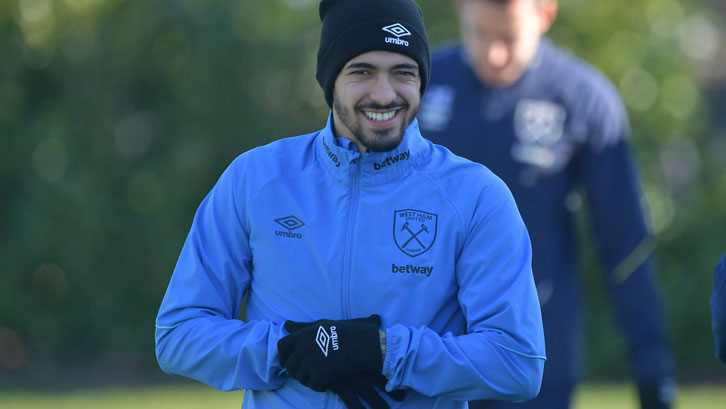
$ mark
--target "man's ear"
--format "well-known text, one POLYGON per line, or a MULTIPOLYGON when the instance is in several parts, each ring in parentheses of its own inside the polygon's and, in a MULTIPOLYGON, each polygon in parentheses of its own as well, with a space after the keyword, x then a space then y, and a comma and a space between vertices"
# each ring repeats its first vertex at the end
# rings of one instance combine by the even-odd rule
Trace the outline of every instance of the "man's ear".
MULTIPOLYGON (((542 24, 541 27, 541 34, 543 35, 547 33, 556 19, 558 10, 558 4, 557 0, 539 0, 538 10, 542 24)), ((462 1, 460 0, 453 0, 456 1, 462 1)))

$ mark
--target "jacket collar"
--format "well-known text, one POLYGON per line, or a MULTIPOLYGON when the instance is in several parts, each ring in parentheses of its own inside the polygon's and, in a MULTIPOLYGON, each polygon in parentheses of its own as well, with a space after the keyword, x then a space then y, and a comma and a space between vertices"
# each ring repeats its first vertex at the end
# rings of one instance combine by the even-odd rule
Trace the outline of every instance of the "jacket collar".
POLYGON ((425 157, 430 148, 430 143, 422 138, 416 118, 407 128, 402 142, 393 150, 386 152, 359 153, 355 143, 343 138, 336 138, 333 133, 332 126, 332 110, 325 128, 318 133, 314 143, 318 159, 334 178, 341 181, 349 181, 353 176, 353 166, 359 167, 361 185, 379 185, 400 178, 410 173, 425 157))

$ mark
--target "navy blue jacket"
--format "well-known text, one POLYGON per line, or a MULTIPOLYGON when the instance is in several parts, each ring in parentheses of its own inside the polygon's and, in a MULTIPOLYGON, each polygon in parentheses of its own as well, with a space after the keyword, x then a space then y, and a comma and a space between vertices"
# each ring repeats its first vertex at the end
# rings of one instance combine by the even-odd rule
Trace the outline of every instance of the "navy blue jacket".
POLYGON ((711 300, 712 320, 712 327, 716 351, 716 356, 726 364, 726 253, 722 258, 714 271, 714 288, 711 300))
POLYGON ((432 74, 418 117, 423 135, 435 143, 444 145, 454 153, 483 164, 504 180, 511 189, 530 234, 533 246, 533 269, 542 308, 548 356, 543 385, 577 382, 582 366, 583 330, 577 240, 573 216, 582 201, 587 202, 603 272, 613 299, 618 322, 627 339, 633 374, 639 383, 656 384, 673 376, 673 364, 665 329, 661 300, 651 259, 653 240, 646 227, 640 201, 640 188, 627 140, 630 130, 622 101, 610 82, 594 68, 543 39, 536 60, 520 79, 509 88, 491 89, 482 84, 465 61, 463 50, 457 46, 434 53, 432 64, 432 74))

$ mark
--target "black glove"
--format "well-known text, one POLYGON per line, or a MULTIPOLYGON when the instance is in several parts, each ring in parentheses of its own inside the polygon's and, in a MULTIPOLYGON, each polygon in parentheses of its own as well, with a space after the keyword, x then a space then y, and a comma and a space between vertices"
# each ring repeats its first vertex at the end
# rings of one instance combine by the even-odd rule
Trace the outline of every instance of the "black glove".
POLYGON ((353 375, 376 375, 381 373, 383 360, 379 337, 380 317, 376 314, 365 319, 351 320, 320 320, 310 323, 286 321, 284 327, 290 334, 277 341, 281 365, 298 381, 314 390, 322 392, 335 382, 353 375))
POLYGON ((374 386, 388 394, 395 401, 400 402, 404 400, 406 395, 406 390, 397 390, 390 392, 386 392, 385 387, 387 380, 382 374, 377 375, 362 375, 354 376, 332 384, 329 389, 340 397, 348 409, 365 409, 358 398, 366 402, 371 409, 390 409, 387 403, 374 388, 374 386))
POLYGON ((671 380, 666 380, 662 382, 649 384, 638 384, 638 390, 641 409, 670 409, 673 405, 675 398, 675 386, 671 380))

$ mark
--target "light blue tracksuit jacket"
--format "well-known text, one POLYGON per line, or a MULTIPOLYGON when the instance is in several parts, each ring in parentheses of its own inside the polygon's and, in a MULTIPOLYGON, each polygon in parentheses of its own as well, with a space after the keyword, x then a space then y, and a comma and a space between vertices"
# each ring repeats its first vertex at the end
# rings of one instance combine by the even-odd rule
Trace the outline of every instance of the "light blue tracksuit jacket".
POLYGON ((532 275, 530 240, 511 194, 503 182, 482 166, 461 158, 421 137, 416 120, 409 126, 401 144, 391 152, 359 153, 352 142, 334 137, 329 118, 327 127, 316 133, 280 140, 240 155, 223 174, 198 209, 156 320, 156 353, 161 368, 168 373, 189 377, 223 390, 245 389, 243 408, 345 408, 336 394, 315 392, 291 378, 279 363, 277 341, 286 335, 284 320, 350 319, 379 314, 388 339, 383 368, 388 390, 407 389, 407 399, 399 404, 385 396, 393 408, 466 408, 466 400, 483 399, 527 400, 538 394, 543 372, 545 352, 540 309, 532 275), (237 319, 245 293, 247 323, 237 319))

